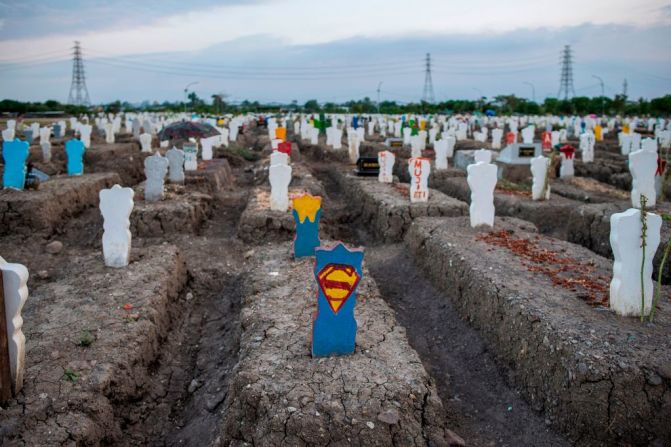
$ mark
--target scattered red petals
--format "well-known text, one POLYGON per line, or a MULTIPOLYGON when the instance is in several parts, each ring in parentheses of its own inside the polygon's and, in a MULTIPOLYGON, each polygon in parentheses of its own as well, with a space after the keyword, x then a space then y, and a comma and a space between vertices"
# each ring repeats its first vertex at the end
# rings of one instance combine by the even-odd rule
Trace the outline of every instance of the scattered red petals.
POLYGON ((133 305, 128 303, 127 303, 123 305, 123 309, 127 311, 129 311, 133 309, 133 305))
POLYGON ((511 231, 501 230, 478 236, 477 239, 498 247, 506 248, 521 259, 521 264, 529 271, 543 274, 550 278, 553 284, 575 292, 580 292, 579 297, 585 300, 588 304, 596 306, 608 306, 608 295, 609 285, 608 278, 601 276, 594 276, 595 268, 592 264, 583 262, 561 255, 557 252, 538 246, 540 238, 536 236, 534 240, 513 238, 511 231))

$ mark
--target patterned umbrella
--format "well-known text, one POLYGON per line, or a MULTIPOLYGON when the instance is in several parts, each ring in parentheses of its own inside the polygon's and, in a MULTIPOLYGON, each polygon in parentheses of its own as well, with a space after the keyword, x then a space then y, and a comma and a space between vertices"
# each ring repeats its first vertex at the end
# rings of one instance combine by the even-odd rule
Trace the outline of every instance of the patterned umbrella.
POLYGON ((190 138, 205 138, 220 135, 219 131, 209 124, 190 121, 181 121, 183 122, 174 123, 161 130, 158 134, 159 140, 163 141, 168 140, 187 140, 190 138))

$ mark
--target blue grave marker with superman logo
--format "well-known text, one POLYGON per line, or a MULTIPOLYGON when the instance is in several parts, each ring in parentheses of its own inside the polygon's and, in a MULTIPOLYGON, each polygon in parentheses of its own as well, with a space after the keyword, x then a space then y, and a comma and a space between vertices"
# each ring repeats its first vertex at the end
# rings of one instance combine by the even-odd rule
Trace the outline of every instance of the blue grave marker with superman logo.
POLYGON ((354 354, 357 325, 354 315, 357 288, 362 277, 362 263, 364 255, 363 249, 349 249, 339 241, 334 247, 319 247, 315 250, 316 262, 314 271, 318 284, 318 308, 313 320, 312 349, 312 357, 323 357, 333 355, 347 355, 354 354))

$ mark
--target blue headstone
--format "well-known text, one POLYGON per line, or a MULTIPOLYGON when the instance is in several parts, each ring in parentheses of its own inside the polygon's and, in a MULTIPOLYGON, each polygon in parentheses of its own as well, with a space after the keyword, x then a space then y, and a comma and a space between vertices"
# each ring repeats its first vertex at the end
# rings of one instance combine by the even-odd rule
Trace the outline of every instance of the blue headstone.
POLYGON ((60 125, 58 124, 54 124, 53 129, 55 139, 56 138, 61 138, 62 136, 62 132, 61 134, 62 129, 60 125))
POLYGON ((320 245, 319 234, 319 223, 321 212, 321 198, 307 194, 293 199, 293 208, 292 212, 296 223, 296 233, 294 241, 294 254, 295 258, 313 256, 315 249, 320 245))
POLYGON ((65 151, 67 155, 67 171, 69 176, 82 175, 84 170, 83 157, 85 149, 83 142, 77 139, 73 139, 66 142, 65 147, 65 151))
POLYGON ((18 139, 11 141, 4 141, 2 154, 4 162, 3 187, 7 188, 24 189, 27 168, 26 163, 29 153, 29 143, 18 139))
POLYGON ((27 142, 31 143, 33 141, 34 137, 32 129, 25 129, 23 132, 24 138, 25 138, 27 142))
POLYGON ((358 116, 354 116, 352 119, 352 127, 355 129, 359 128, 358 127, 359 118, 358 116))
POLYGON ((316 260, 314 272, 318 283, 318 308, 313 322, 312 345, 312 357, 320 357, 334 355, 345 355, 354 354, 357 325, 354 315, 354 308, 356 304, 356 291, 362 276, 362 263, 364 255, 362 248, 350 250, 339 242, 332 248, 319 247, 315 250, 316 260))

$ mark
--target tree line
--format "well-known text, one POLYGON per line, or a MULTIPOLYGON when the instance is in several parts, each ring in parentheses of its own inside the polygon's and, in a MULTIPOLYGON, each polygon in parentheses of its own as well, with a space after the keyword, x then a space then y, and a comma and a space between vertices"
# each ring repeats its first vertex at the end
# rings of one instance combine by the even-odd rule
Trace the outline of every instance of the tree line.
POLYGON ((369 114, 373 113, 394 114, 412 113, 433 114, 472 113, 476 112, 500 115, 523 114, 576 114, 580 115, 595 114, 645 115, 664 116, 671 115, 671 95, 650 99, 630 100, 621 94, 613 97, 575 97, 565 100, 554 98, 547 98, 541 103, 510 95, 500 95, 493 98, 484 97, 476 100, 448 100, 435 103, 420 102, 402 103, 386 100, 378 104, 367 97, 342 103, 326 102, 320 103, 315 99, 308 100, 303 104, 293 101, 287 104, 264 104, 257 101, 245 101, 235 104, 226 102, 221 95, 212 95, 212 102, 207 102, 192 92, 188 97, 188 102, 153 102, 145 101, 139 104, 118 101, 91 107, 69 105, 53 100, 42 102, 24 102, 7 99, 0 101, 0 113, 21 115, 35 113, 62 112, 66 114, 77 114, 100 111, 117 113, 121 111, 168 111, 177 112, 186 110, 211 115, 227 113, 243 113, 247 112, 270 113, 289 111, 309 113, 354 113, 369 114))

